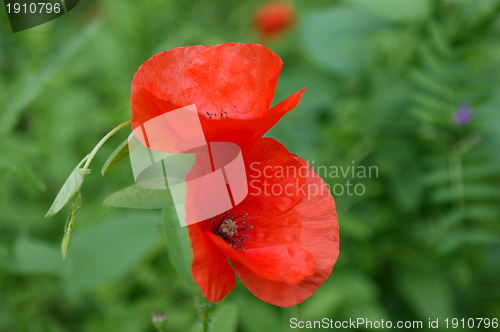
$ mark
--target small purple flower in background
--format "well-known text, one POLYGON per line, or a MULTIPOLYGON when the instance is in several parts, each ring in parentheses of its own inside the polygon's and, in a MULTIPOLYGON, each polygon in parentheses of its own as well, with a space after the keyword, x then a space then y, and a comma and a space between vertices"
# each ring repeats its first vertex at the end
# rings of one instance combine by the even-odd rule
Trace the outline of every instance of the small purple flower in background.
POLYGON ((455 114, 455 123, 459 125, 466 125, 470 123, 472 115, 471 108, 469 104, 462 104, 455 114))

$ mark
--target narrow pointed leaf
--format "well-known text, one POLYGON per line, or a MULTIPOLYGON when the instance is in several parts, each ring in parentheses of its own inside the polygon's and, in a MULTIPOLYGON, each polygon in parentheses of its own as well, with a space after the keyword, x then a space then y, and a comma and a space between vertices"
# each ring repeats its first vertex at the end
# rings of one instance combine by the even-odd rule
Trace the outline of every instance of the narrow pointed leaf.
POLYGON ((71 240, 72 232, 73 232, 75 219, 81 205, 81 194, 78 192, 76 195, 75 200, 72 204, 71 209, 66 222, 65 226, 63 239, 61 245, 61 250, 63 259, 65 259, 71 240))
POLYGON ((170 194, 167 190, 155 190, 142 188, 136 185, 133 185, 112 194, 105 199, 103 203, 105 206, 109 206, 125 208, 146 209, 160 209, 173 204, 170 194))
POLYGON ((113 151, 104 164, 101 170, 101 174, 104 175, 114 166, 129 155, 128 143, 128 139, 126 139, 113 151))
POLYGON ((191 274, 191 266, 193 258, 191 248, 191 243, 189 239, 188 231, 187 227, 181 227, 176 214, 174 206, 170 206, 162 209, 162 224, 166 239, 167 249, 171 262, 178 272, 182 279, 186 281, 193 289, 197 289, 191 274))
POLYGON ((79 190, 84 180, 85 175, 87 175, 91 170, 81 168, 77 166, 70 175, 67 179, 57 195, 52 205, 47 213, 45 217, 48 217, 57 214, 69 201, 79 190))

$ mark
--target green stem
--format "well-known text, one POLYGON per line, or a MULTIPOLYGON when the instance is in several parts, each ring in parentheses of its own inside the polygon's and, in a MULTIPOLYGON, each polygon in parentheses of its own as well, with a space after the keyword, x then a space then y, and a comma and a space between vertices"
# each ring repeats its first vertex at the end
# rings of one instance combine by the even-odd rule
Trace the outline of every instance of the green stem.
POLYGON ((116 127, 103 137, 90 153, 83 159, 85 160, 86 158, 86 162, 83 168, 84 169, 88 169, 89 166, 96 154, 105 142, 118 131, 131 123, 131 119, 121 124, 116 127))
POLYGON ((204 300, 203 311, 203 332, 208 332, 208 329, 210 317, 210 302, 206 299, 204 300))

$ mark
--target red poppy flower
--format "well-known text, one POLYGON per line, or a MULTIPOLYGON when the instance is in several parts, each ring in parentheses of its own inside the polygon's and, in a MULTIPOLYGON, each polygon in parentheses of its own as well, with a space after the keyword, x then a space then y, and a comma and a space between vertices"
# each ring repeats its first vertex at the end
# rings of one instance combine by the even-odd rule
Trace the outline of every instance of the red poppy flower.
POLYGON ((287 151, 283 145, 270 138, 261 138, 243 149, 249 189, 248 196, 238 205, 224 214, 189 226, 189 232, 192 244, 193 256, 192 273, 195 281, 207 299, 214 302, 219 301, 231 291, 235 284, 235 272, 246 287, 257 297, 266 302, 279 306, 291 306, 299 303, 310 296, 329 276, 337 259, 339 248, 338 224, 334 201, 326 185, 319 176, 314 173, 306 161, 287 151))
POLYGON ((207 141, 233 142, 237 143, 246 142, 259 138, 277 122, 285 114, 299 104, 304 89, 300 90, 270 109, 275 89, 282 66, 282 62, 278 55, 261 44, 244 44, 227 43, 214 46, 198 46, 180 47, 154 55, 140 66, 133 79, 131 91, 131 113, 133 130, 145 122, 162 114, 194 103, 200 116, 203 130, 207 141))
POLYGON ((277 2, 270 2, 262 6, 257 10, 254 21, 255 27, 263 38, 270 38, 278 36, 289 28, 295 20, 296 14, 294 6, 288 2, 279 1, 277 2))

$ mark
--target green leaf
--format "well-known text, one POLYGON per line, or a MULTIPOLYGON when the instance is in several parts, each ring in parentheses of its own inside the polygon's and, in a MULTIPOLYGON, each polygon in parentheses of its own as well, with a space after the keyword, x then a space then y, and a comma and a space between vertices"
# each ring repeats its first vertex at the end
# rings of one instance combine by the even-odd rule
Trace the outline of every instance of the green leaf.
POLYGON ((466 214, 468 219, 475 220, 483 222, 487 220, 495 220, 498 218, 499 212, 498 206, 496 204, 480 203, 475 203, 471 205, 467 205, 467 209, 466 214))
POLYGON ((71 295, 78 295, 106 282, 111 282, 130 272, 154 247, 158 236, 160 226, 158 220, 158 213, 150 212, 143 212, 139 213, 129 213, 99 222, 87 229, 80 231, 73 236, 72 247, 72 254, 66 258, 67 269, 65 289, 71 295))
MULTIPOLYGON (((441 114, 444 117, 451 114, 454 111, 455 105, 445 102, 441 99, 425 93, 417 92, 412 95, 413 102, 417 103, 426 109, 426 110, 441 114)), ((449 117, 445 119, 449 121, 449 117)))
POLYGON ((85 175, 91 172, 87 169, 80 168, 79 164, 73 171, 67 179, 57 195, 52 205, 47 213, 45 217, 48 217, 57 214, 69 201, 79 190, 84 180, 85 175))
POLYGON ((306 50, 312 59, 322 66, 333 71, 343 74, 355 74, 366 69, 373 63, 374 57, 374 50, 368 39, 368 34, 377 28, 382 26, 382 23, 375 17, 369 13, 354 8, 334 6, 329 9, 313 12, 305 16, 301 28, 302 39, 306 50))
POLYGON ((191 274, 191 266, 193 259, 188 231, 187 227, 181 227, 177 215, 173 206, 169 206, 162 210, 162 224, 165 235, 167 246, 167 250, 171 261, 183 280, 184 280, 191 286, 196 287, 191 274))
POLYGON ((339 312, 343 308, 347 312, 362 316, 369 314, 367 309, 369 308, 371 312, 378 311, 378 318, 373 319, 386 318, 386 314, 380 309, 375 309, 377 306, 377 301, 378 289, 376 284, 371 280, 362 274, 353 272, 338 272, 332 274, 331 279, 324 283, 319 290, 311 298, 312 301, 305 302, 301 305, 300 318, 313 320, 320 319, 332 312, 339 312))
POLYGON ((424 175, 423 180, 424 185, 427 186, 447 185, 452 179, 452 176, 448 167, 444 168, 439 168, 428 172, 424 175))
POLYGON ((259 300, 251 295, 246 296, 242 295, 236 297, 239 308, 242 308, 240 315, 241 315, 242 329, 245 332, 279 331, 283 330, 280 317, 280 313, 275 306, 269 304, 259 300), (257 316, 260 319, 256 319, 257 316))
POLYGON ((397 286, 402 296, 413 308, 418 316, 424 319, 431 317, 454 317, 454 311, 452 299, 453 295, 450 282, 442 272, 434 270, 424 271, 411 268, 401 268, 397 277, 397 286))
POLYGON ((81 200, 82 198, 80 192, 77 192, 75 200, 72 204, 71 209, 66 222, 65 227, 63 239, 61 245, 61 251, 63 259, 65 259, 67 251, 69 247, 71 241, 72 231, 73 233, 75 219, 81 205, 81 200))
POLYGON ((238 320, 238 309, 236 305, 232 304, 225 304, 218 308, 214 315, 212 319, 212 323, 210 326, 209 331, 218 332, 233 332, 237 330, 238 320))
POLYGON ((448 41, 443 28, 439 26, 436 22, 430 22, 427 26, 429 33, 431 39, 436 50, 440 52, 440 54, 446 57, 452 57, 454 53, 448 41))
POLYGON ((420 70, 413 70, 409 76, 412 82, 418 86, 418 87, 423 88, 433 93, 437 96, 442 99, 449 100, 453 100, 455 92, 449 85, 447 82, 443 82, 427 73, 420 70))
POLYGON ((63 262, 59 257, 58 248, 44 241, 41 241, 25 237, 19 237, 14 244, 14 258, 12 267, 13 267, 15 271, 23 273, 38 274, 43 274, 41 273, 58 275, 62 274, 64 267, 63 262))
POLYGON ((132 185, 112 194, 105 199, 103 203, 106 206, 110 206, 123 208, 146 209, 160 209, 173 204, 170 194, 167 190, 161 190, 145 189, 136 185, 132 185))
POLYGON ((442 254, 446 254, 462 248, 470 248, 475 245, 480 246, 492 245, 500 243, 500 235, 494 232, 478 229, 469 229, 466 231, 456 231, 448 235, 443 241, 439 243, 438 251, 442 254))
POLYGON ((417 21, 429 16, 431 8, 428 0, 364 0, 350 0, 348 1, 364 9, 385 20, 392 22, 417 21))
POLYGON ((80 55, 81 51, 98 33, 102 25, 100 21, 96 20, 76 35, 71 38, 67 43, 62 43, 60 48, 55 52, 56 56, 51 55, 47 60, 45 64, 27 75, 22 75, 17 84, 13 85, 13 96, 9 99, 5 105, 1 105, 2 111, 2 115, 0 119, 0 133, 7 133, 15 126, 23 111, 27 110, 29 105, 35 100, 47 85, 57 77, 60 72, 64 70, 75 56, 80 55))
MULTIPOLYGON (((46 186, 33 171, 30 167, 25 165, 21 162, 10 158, 4 155, 0 156, 0 170, 6 169, 6 170, 18 175, 24 182, 25 180, 29 181, 30 186, 35 188, 41 191, 45 190, 46 186)), ((0 153, 4 153, 3 151, 0 153)))
POLYGON ((101 174, 104 175, 114 166, 129 155, 128 140, 128 138, 125 140, 113 151, 104 164, 101 170, 101 174))

